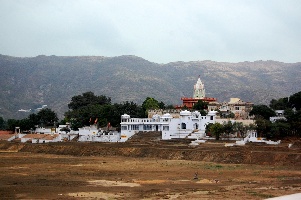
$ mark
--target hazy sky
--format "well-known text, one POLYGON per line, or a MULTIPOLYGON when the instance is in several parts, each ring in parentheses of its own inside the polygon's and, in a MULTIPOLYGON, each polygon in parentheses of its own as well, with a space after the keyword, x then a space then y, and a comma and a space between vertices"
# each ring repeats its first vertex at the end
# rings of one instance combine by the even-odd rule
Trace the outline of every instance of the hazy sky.
POLYGON ((174 61, 185 61, 208 60, 232 62, 263 60, 274 60, 286 62, 301 62, 301 0, 0 0, 0 54, 15 56, 35 56, 40 55, 75 56, 84 55, 107 56, 135 55, 156 63, 166 63, 174 61))

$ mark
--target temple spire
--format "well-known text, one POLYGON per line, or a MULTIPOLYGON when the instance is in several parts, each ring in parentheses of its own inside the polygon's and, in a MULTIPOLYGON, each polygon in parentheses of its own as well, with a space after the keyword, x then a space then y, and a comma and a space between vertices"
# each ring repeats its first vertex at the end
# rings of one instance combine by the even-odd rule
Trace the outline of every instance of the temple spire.
POLYGON ((194 86, 194 92, 193 97, 196 98, 204 98, 205 96, 205 89, 204 85, 201 80, 200 78, 200 74, 198 77, 198 79, 195 85, 194 86))

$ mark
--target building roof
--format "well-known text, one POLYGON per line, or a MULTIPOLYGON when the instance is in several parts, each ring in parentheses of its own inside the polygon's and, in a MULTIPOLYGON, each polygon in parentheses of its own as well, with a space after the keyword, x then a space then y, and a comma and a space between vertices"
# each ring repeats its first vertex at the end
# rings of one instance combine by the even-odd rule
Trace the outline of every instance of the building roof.
POLYGON ((42 139, 47 140, 52 140, 58 137, 60 135, 58 134, 48 134, 42 139))
POLYGON ((230 100, 229 104, 234 104, 239 102, 241 100, 238 98, 230 98, 230 100))
POLYGON ((27 134, 23 137, 21 138, 32 139, 41 139, 45 137, 46 135, 50 135, 48 134, 27 134))

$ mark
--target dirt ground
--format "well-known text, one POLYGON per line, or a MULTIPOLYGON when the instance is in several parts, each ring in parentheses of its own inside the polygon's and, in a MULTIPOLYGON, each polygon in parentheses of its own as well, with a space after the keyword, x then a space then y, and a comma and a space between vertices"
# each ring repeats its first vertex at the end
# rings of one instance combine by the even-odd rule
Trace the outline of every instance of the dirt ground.
POLYGON ((213 143, 203 144, 195 148, 190 148, 185 142, 181 144, 169 142, 142 144, 129 143, 125 144, 75 143, 43 144, 27 144, 0 142, 0 193, 1 199, 264 199, 288 194, 301 193, 301 181, 300 148, 288 149, 285 143, 277 147, 254 145, 233 148, 225 147, 223 143, 213 143), (259 162, 255 161, 257 154, 259 162))

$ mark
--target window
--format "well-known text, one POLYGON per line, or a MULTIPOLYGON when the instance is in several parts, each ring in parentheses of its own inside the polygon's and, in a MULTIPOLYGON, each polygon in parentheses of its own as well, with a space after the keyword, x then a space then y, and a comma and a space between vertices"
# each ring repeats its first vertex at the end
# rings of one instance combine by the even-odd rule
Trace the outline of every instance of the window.
POLYGON ((143 130, 152 130, 152 125, 143 125, 143 130))
POLYGON ((131 125, 131 130, 139 130, 139 125, 131 125))
POLYGON ((198 124, 196 122, 194 125, 194 129, 198 129, 198 124))
POLYGON ((186 129, 186 123, 182 123, 181 125, 181 129, 186 129))
POLYGON ((210 116, 210 120, 213 120, 213 116, 210 116))
POLYGON ((169 131, 169 126, 163 126, 163 131, 169 131))
POLYGON ((127 126, 121 126, 121 130, 127 130, 127 126))
POLYGON ((240 107, 237 107, 236 105, 235 110, 240 110, 240 107))

